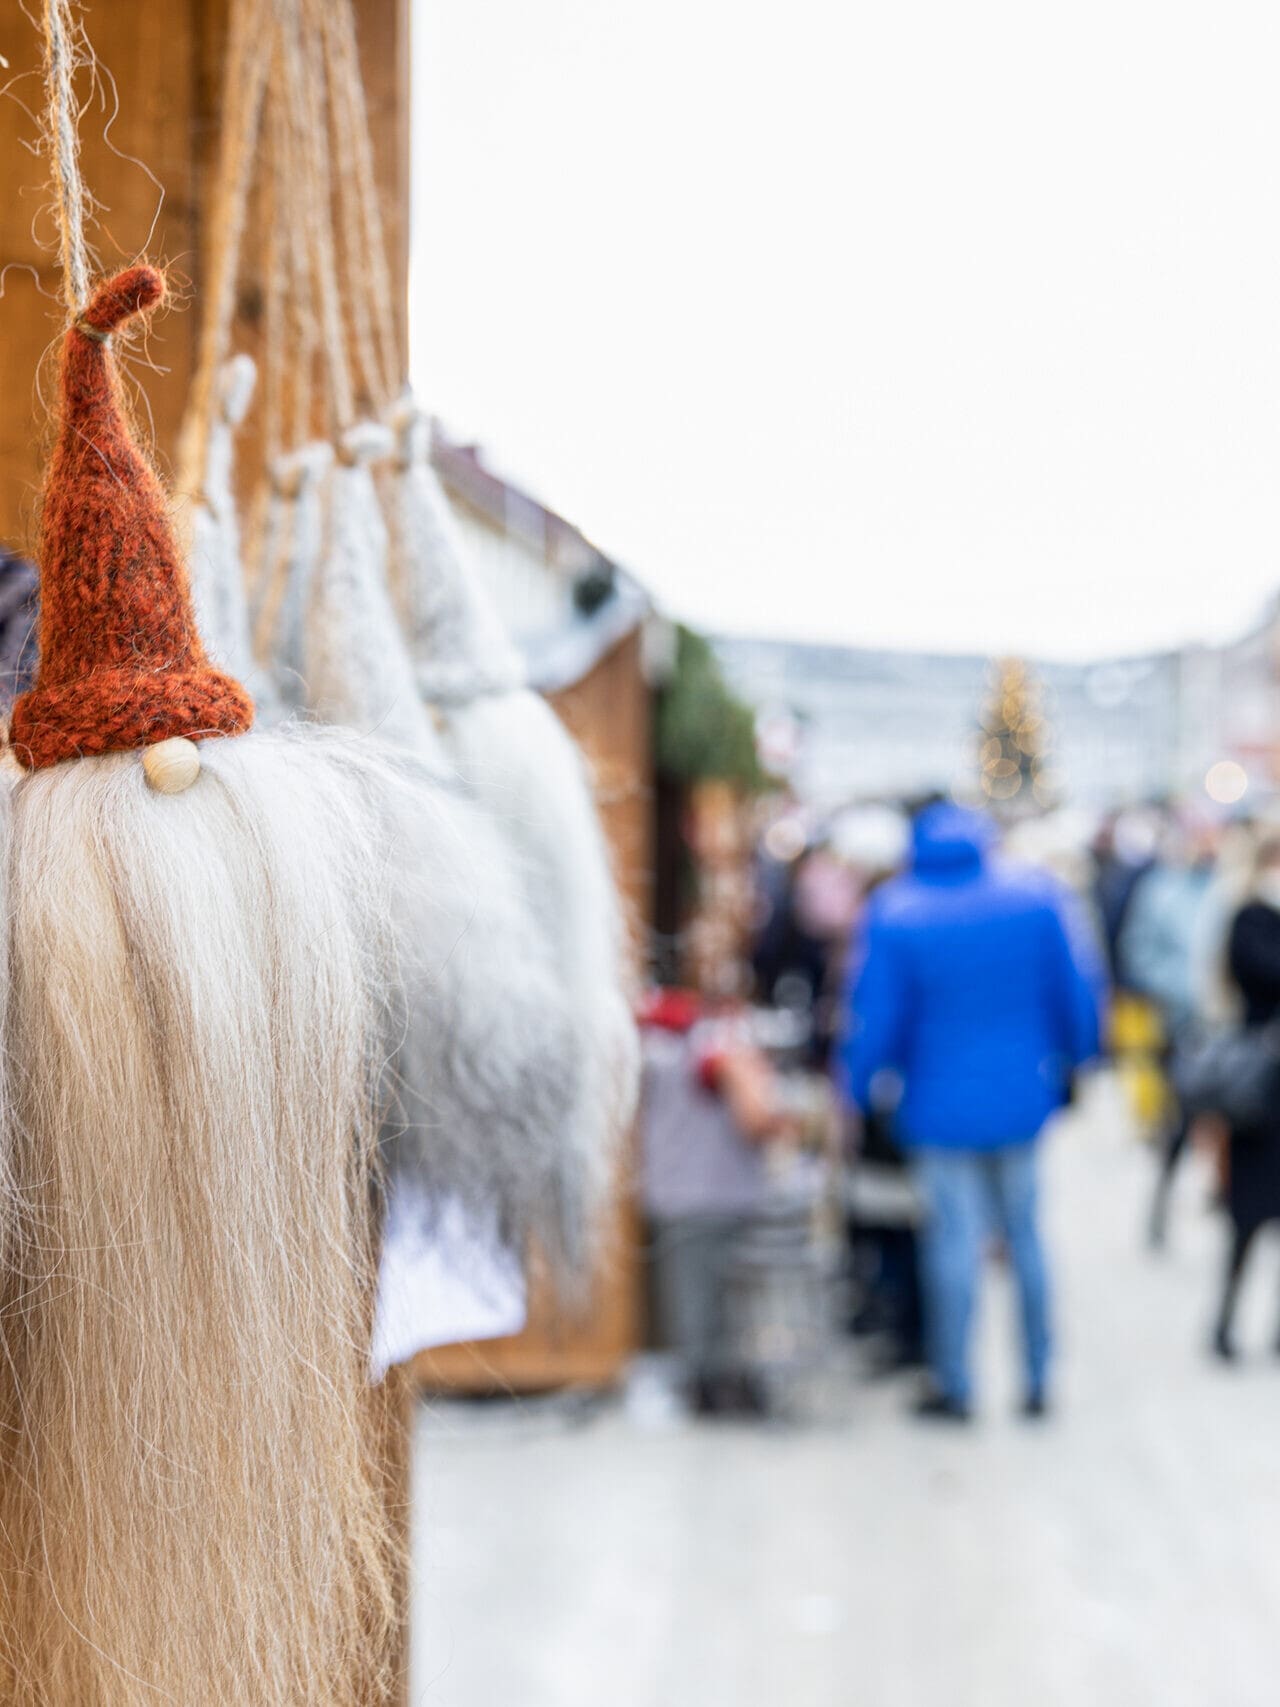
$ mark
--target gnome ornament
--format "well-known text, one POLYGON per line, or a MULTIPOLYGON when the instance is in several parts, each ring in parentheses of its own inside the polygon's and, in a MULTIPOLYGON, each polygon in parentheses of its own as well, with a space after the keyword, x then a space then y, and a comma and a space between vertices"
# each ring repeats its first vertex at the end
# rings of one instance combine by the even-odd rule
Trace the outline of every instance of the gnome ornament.
POLYGON ((515 859, 529 913, 538 921, 571 1017, 573 1108, 564 1136, 571 1159, 565 1171, 577 1181, 587 1223, 606 1191, 618 1140, 633 1112, 639 1066, 627 987, 625 936, 608 857, 581 754, 546 701, 526 687, 519 658, 491 601, 467 565, 462 541, 429 456, 427 421, 409 398, 396 411, 397 459, 392 508, 392 536, 404 617, 419 688, 436 705, 441 741, 470 795, 499 828, 515 859))
POLYGON ((575 1267, 583 1254, 593 1192, 573 1138, 579 1042, 557 951, 529 903, 519 852, 493 817, 461 785, 419 692, 387 585, 388 540, 370 464, 390 450, 391 434, 377 423, 360 423, 343 436, 327 479, 315 446, 305 446, 280 469, 294 493, 293 555, 287 562, 277 627, 282 683, 292 678, 307 695, 306 708, 392 750, 413 784, 397 798, 397 844, 415 852, 391 883, 398 998, 387 1036, 383 1132, 392 1225, 437 1235, 461 1218, 477 1245, 522 1247, 531 1234, 559 1267, 575 1267), (324 548, 317 555, 308 516, 322 485, 328 502, 324 548))
POLYGON ((141 265, 100 286, 64 336, 59 427, 42 514, 40 661, 36 685, 13 705, 10 748, 23 773, 10 792, 6 1012, 8 1202, 0 1339, 0 1699, 24 1706, 234 1702, 261 1707, 363 1707, 384 1667, 398 1557, 364 1418, 375 1241, 369 1206, 376 1147, 375 1083, 394 997, 389 873, 408 862, 396 829, 415 783, 365 745, 329 731, 253 731, 249 694, 206 658, 161 488, 125 422, 112 340, 164 295, 161 275, 141 265))

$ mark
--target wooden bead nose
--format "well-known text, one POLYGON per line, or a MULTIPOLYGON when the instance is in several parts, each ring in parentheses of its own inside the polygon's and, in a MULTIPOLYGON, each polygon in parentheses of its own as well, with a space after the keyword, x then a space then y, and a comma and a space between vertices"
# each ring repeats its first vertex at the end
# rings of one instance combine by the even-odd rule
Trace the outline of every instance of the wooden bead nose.
POLYGON ((146 780, 152 789, 163 794, 171 795, 183 792, 193 784, 200 772, 201 762, 198 747, 192 741, 176 736, 146 748, 142 760, 146 780))

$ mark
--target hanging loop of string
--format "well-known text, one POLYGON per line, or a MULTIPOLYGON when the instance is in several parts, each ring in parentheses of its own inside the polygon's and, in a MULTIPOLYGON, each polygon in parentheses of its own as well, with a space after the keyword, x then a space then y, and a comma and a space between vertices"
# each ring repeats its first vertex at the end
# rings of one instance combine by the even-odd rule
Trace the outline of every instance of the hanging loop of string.
POLYGON ((322 338, 321 355, 328 392, 330 436, 335 439, 354 423, 355 403, 334 231, 333 189, 328 146, 327 91, 320 34, 314 8, 331 4, 334 0, 303 0, 295 7, 294 30, 284 40, 290 74, 286 77, 295 165, 299 167, 309 267, 314 286, 322 338))
POLYGON ((340 164, 339 181, 347 297, 360 304, 363 318, 370 323, 374 348, 361 344, 366 389, 376 410, 386 412, 400 388, 404 375, 399 347, 390 272, 354 18, 350 0, 321 0, 324 45, 330 96, 333 156, 340 164))
MULTIPOLYGON (((264 305, 267 311, 261 355, 271 450, 295 449, 318 433, 336 440, 365 410, 383 414, 401 387, 403 367, 351 0, 232 0, 216 175, 211 200, 210 260, 204 294, 199 358, 189 417, 190 439, 202 445, 219 370, 230 352, 240 263, 254 190, 284 228, 268 233, 264 305)), ((199 458, 183 453, 184 470, 195 476, 199 458)))
MULTIPOLYGON (((299 239, 282 241, 293 253, 268 284, 277 293, 286 277, 289 297, 303 297, 292 316, 295 330, 318 324, 318 347, 293 352, 293 362, 321 363, 331 436, 352 424, 358 404, 383 412, 399 390, 403 367, 351 0, 233 0, 230 12, 218 161, 210 201, 209 268, 202 292, 201 338, 182 458, 187 475, 196 485, 219 372, 230 352, 240 260, 258 161, 269 158, 275 175, 277 219, 286 205, 296 208, 299 239), (285 114, 270 149, 258 150, 268 100, 285 114), (289 132, 287 148, 279 146, 281 130, 289 132)), ((43 0, 47 97, 46 128, 59 225, 63 298, 74 316, 88 300, 92 265, 85 234, 87 197, 81 172, 75 75, 85 56, 83 32, 70 0, 43 0)), ((309 413, 310 379, 299 388, 309 413)), ((304 411, 295 403, 295 431, 304 411)))
POLYGON ((47 96, 46 123, 60 234, 63 297, 72 315, 78 315, 88 302, 90 274, 89 253, 84 235, 86 196, 79 160, 78 108, 74 90, 75 71, 82 59, 82 30, 72 15, 70 0, 45 0, 43 15, 45 49, 44 62, 47 96))
POLYGON ((218 165, 210 200, 209 266, 203 289, 199 354, 184 428, 181 461, 184 483, 197 487, 202 477, 206 441, 214 404, 218 375, 229 354, 236 302, 236 287, 271 51, 272 0, 236 0, 230 14, 218 165))

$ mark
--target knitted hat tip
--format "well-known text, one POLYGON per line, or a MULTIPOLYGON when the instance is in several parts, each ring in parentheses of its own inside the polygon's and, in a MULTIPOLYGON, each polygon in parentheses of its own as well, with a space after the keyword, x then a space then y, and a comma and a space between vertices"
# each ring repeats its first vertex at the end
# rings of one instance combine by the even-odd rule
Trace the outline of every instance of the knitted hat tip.
POLYGON ((101 283, 95 290, 86 308, 78 319, 76 328, 107 335, 131 318, 154 309, 163 301, 167 293, 164 275, 156 268, 145 263, 136 265, 101 283))
POLYGON ((253 701, 240 683, 209 665, 196 625, 190 588, 160 482, 128 426, 110 336, 115 329, 164 300, 165 278, 156 268, 141 263, 100 284, 64 339, 61 372, 61 420, 46 480, 42 516, 40 662, 35 686, 13 703, 9 742, 19 762, 32 770, 80 756, 139 749, 176 737, 192 740, 245 732, 253 722, 253 701))

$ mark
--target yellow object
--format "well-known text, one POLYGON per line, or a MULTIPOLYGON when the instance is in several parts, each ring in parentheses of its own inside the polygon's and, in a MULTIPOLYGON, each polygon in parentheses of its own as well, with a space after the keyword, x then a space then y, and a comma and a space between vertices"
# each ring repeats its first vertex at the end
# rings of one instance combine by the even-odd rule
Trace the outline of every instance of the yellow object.
POLYGON ((1135 1120, 1147 1139, 1162 1128, 1173 1112, 1173 1094, 1163 1064, 1167 1035, 1158 1009, 1147 999, 1129 992, 1118 992, 1111 1009, 1110 1043, 1117 1074, 1135 1120))

